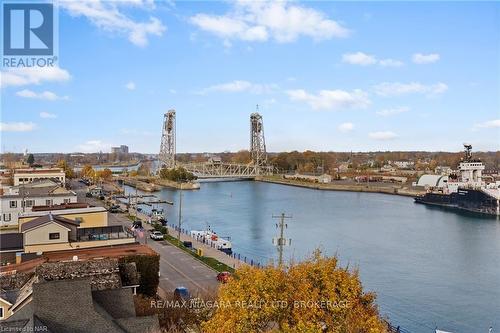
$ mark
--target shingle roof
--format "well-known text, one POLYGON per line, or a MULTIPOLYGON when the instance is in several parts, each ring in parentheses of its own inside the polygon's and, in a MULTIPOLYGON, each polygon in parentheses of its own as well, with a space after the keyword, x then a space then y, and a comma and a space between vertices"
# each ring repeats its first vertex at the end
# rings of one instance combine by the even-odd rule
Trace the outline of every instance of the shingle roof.
POLYGON ((79 226, 80 224, 79 222, 65 218, 61 216, 54 215, 50 213, 49 214, 41 216, 30 221, 26 222, 21 225, 21 233, 26 231, 40 226, 49 223, 53 222, 67 228, 71 226, 79 226))
POLYGON ((152 329, 159 329, 158 316, 136 317, 131 289, 117 289, 91 292, 90 279, 75 279, 70 280, 45 281, 33 285, 33 300, 17 312, 6 321, 0 322, 0 328, 15 327, 22 327, 28 330, 42 323, 47 332, 101 333, 146 332, 152 329))

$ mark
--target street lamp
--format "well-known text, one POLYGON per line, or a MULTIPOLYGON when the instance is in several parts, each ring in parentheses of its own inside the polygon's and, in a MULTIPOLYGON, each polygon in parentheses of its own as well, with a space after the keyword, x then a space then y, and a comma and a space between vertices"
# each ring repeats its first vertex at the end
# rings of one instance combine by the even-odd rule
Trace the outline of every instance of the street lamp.
POLYGON ((181 239, 181 229, 182 211, 182 195, 183 197, 182 188, 183 183, 182 180, 179 183, 180 187, 180 191, 179 195, 180 195, 179 199, 179 203, 178 222, 178 239, 180 245, 181 239))

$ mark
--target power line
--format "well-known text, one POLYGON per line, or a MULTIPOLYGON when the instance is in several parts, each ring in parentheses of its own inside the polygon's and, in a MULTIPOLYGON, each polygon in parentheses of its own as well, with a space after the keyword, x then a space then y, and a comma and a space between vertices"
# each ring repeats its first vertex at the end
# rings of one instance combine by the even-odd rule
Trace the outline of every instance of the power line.
POLYGON ((278 224, 276 224, 276 228, 280 228, 280 236, 277 238, 273 238, 273 244, 277 246, 278 247, 279 257, 278 264, 280 268, 282 266, 283 256, 283 252, 284 246, 289 245, 291 245, 291 239, 288 239, 288 240, 284 238, 284 228, 287 228, 287 224, 285 223, 285 219, 290 219, 293 217, 291 216, 287 216, 283 213, 277 216, 273 215, 272 218, 276 218, 280 220, 278 224))

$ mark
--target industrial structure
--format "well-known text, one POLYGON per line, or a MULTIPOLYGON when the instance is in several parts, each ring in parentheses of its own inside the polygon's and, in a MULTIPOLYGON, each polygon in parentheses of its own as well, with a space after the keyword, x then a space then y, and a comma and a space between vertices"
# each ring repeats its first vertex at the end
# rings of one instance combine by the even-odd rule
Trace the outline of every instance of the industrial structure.
POLYGON ((173 168, 177 165, 181 166, 199 178, 254 178, 259 175, 273 174, 273 167, 267 164, 267 157, 262 116, 257 112, 251 114, 250 119, 250 150, 252 161, 247 164, 226 163, 216 159, 211 159, 207 162, 195 163, 176 163, 175 158, 176 151, 175 126, 176 115, 175 110, 169 110, 164 116, 163 127, 159 159, 161 167, 173 168))
POLYGON ((175 110, 171 109, 166 113, 164 115, 161 143, 159 158, 160 163, 162 167, 171 168, 175 168, 175 161, 176 147, 175 140, 176 142, 175 126, 176 114, 175 110))

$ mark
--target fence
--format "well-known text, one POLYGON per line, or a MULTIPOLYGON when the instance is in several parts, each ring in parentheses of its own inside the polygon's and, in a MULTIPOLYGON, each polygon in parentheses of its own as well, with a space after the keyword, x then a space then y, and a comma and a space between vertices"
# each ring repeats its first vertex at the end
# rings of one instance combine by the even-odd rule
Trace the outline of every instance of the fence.
MULTIPOLYGON (((226 255, 246 264, 248 264, 254 267, 260 268, 265 266, 262 263, 248 256, 243 255, 232 250, 232 252, 231 253, 227 253, 221 250, 218 250, 222 253, 226 255)), ((182 234, 186 235, 190 237, 197 242, 211 247, 215 249, 217 249, 214 243, 204 241, 204 239, 198 238, 193 238, 189 230, 182 228, 180 230, 182 234)), ((177 232, 179 231, 179 227, 173 224, 168 224, 168 226, 172 228, 177 232)))

